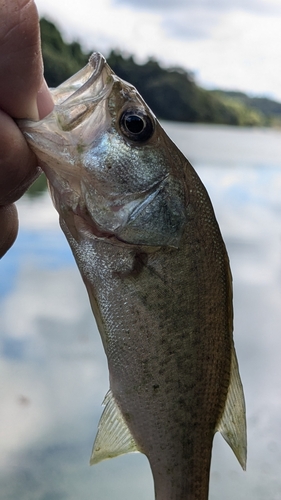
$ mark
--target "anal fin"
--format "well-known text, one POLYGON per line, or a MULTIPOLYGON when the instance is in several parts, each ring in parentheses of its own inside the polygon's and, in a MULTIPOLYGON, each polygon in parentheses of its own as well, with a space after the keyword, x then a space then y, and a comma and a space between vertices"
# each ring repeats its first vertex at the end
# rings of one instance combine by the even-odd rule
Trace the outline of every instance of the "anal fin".
POLYGON ((120 410, 115 401, 110 389, 106 395, 103 403, 105 407, 99 422, 97 435, 93 447, 90 462, 90 466, 103 460, 119 456, 126 453, 138 451, 137 446, 125 421, 120 410))
POLYGON ((232 449, 243 469, 246 470, 247 450, 246 421, 245 403, 242 383, 240 377, 237 359, 234 346, 232 350, 231 367, 231 371, 230 382, 224 411, 220 421, 217 427, 217 431, 219 431, 232 449))

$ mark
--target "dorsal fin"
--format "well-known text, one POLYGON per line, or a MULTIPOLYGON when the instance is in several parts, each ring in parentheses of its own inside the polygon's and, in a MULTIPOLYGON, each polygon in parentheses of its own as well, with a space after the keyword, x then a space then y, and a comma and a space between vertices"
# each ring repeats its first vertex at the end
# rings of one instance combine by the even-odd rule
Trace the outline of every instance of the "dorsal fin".
POLYGON ((100 419, 97 435, 93 447, 90 462, 90 466, 103 460, 115 457, 126 453, 138 451, 137 446, 125 421, 115 401, 111 391, 109 390, 105 397, 103 404, 106 405, 100 419))
POLYGON ((232 449, 243 469, 246 470, 247 451, 246 420, 245 403, 243 389, 240 377, 237 359, 234 346, 232 350, 231 367, 231 371, 230 382, 224 411, 220 421, 217 427, 217 431, 219 431, 232 449))

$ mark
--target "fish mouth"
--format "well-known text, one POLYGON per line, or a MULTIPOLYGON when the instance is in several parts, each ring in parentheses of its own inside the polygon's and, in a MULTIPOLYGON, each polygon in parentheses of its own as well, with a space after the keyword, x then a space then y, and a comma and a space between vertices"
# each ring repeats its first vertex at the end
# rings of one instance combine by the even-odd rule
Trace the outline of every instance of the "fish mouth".
MULTIPOLYGON (((110 69, 110 73, 113 73, 107 64, 105 59, 101 53, 94 52, 90 57, 87 65, 56 88, 51 90, 55 105, 66 104, 67 106, 71 100, 74 103, 77 99, 81 100, 83 94, 83 98, 87 98, 87 96, 90 92, 89 98, 93 99, 94 96, 90 89, 93 85, 95 86, 101 75, 103 70, 106 68, 109 74, 108 68, 110 69)), ((98 98, 100 93, 98 91, 95 96, 98 98)))
POLYGON ((103 100, 110 92, 114 82, 114 73, 108 65, 104 57, 99 52, 94 52, 91 56, 87 65, 74 75, 55 89, 50 89, 55 103, 55 108, 54 112, 57 118, 57 125, 61 131, 69 132, 77 127, 93 113, 99 102, 103 100))
POLYGON ((51 143, 62 140, 63 133, 71 131, 83 123, 83 121, 89 118, 98 104, 105 96, 109 94, 114 83, 115 75, 107 63, 105 58, 99 52, 94 52, 90 57, 87 65, 71 77, 56 88, 50 89, 55 106, 51 113, 41 120, 37 121, 21 119, 16 122, 36 154, 40 157, 40 152, 45 150, 44 144, 51 143), (57 133, 54 136, 54 129, 57 133))

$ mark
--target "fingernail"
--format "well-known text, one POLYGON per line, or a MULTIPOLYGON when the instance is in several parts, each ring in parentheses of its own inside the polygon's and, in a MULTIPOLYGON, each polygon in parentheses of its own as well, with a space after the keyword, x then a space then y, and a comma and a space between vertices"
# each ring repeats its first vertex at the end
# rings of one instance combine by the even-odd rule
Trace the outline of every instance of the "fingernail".
POLYGON ((52 97, 52 96, 46 82, 44 78, 43 81, 37 95, 37 108, 38 110, 39 120, 44 118, 46 116, 52 111, 54 107, 54 103, 52 97))

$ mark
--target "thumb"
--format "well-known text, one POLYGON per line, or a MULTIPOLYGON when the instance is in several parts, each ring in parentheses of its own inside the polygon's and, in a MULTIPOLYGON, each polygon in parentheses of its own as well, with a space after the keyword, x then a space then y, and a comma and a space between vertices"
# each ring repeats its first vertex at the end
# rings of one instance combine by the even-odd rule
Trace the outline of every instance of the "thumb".
POLYGON ((43 66, 40 43, 40 35, 39 18, 36 6, 33 0, 0 0, 0 59, 1 63, 0 68, 0 108, 14 118, 26 118, 37 119, 47 114, 51 111, 53 106, 51 97, 43 78, 43 66))

